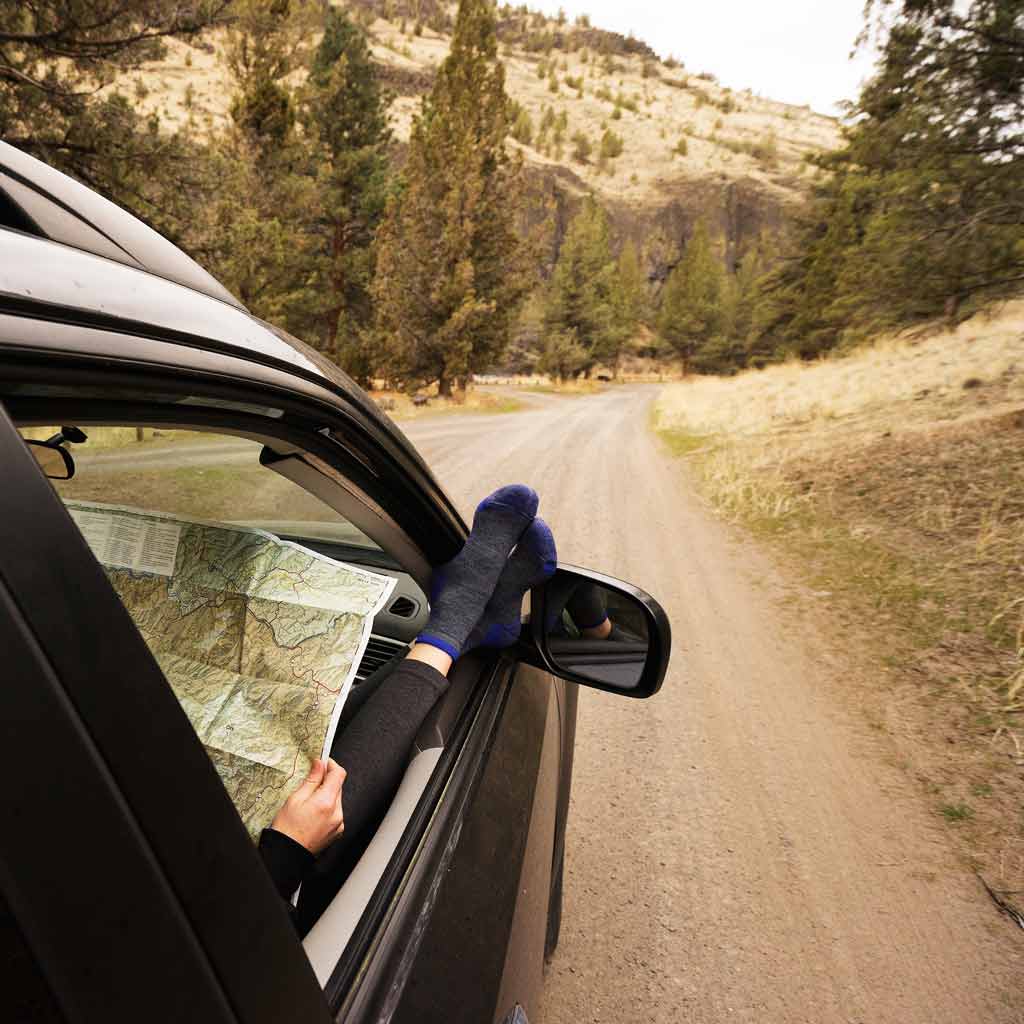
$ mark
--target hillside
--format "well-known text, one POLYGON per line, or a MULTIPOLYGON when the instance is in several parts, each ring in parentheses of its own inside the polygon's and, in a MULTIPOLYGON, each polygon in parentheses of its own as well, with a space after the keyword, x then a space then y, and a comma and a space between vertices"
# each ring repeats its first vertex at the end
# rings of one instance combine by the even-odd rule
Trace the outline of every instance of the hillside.
MULTIPOLYGON (((555 209, 561 226, 581 195, 594 191, 608 208, 620 232, 642 242, 651 277, 658 280, 697 218, 705 216, 713 232, 726 239, 728 260, 764 229, 775 229, 785 220, 787 208, 805 194, 813 173, 804 156, 839 144, 838 122, 812 111, 725 89, 710 76, 659 61, 643 43, 581 24, 564 25, 520 8, 502 8, 499 31, 509 94, 522 110, 517 133, 528 166, 555 209), (611 133, 602 159, 602 138, 611 133)), ((419 24, 401 4, 354 0, 351 5, 370 35, 374 56, 394 97, 391 110, 395 141, 405 142, 421 95, 429 89, 435 70, 449 50, 452 8, 437 7, 419 24)), ((181 125, 190 119, 214 132, 226 124, 232 89, 222 55, 222 41, 214 34, 197 47, 171 41, 166 60, 133 74, 116 86, 132 95, 140 111, 158 114, 167 128, 181 125)))

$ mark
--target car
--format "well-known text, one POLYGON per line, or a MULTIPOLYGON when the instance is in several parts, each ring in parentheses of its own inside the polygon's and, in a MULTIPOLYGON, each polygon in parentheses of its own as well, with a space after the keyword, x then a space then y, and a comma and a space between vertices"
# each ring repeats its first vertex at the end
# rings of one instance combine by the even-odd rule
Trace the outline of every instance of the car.
POLYGON ((0 143, 0 647, 4 662, 0 717, 4 823, 0 836, 0 949, 6 968, 5 1019, 20 1021, 314 1024, 330 1021, 535 1022, 545 962, 557 944, 579 685, 641 699, 658 692, 672 646, 669 625, 656 600, 634 587, 592 571, 565 566, 532 594, 519 643, 504 651, 477 650, 456 661, 448 691, 431 713, 401 768, 401 783, 315 906, 301 892, 293 909, 279 897, 213 758, 220 749, 198 735, 194 709, 172 684, 176 664, 234 659, 252 608, 237 619, 233 594, 221 594, 156 630, 153 616, 168 598, 181 529, 232 531, 387 582, 392 591, 374 618, 353 686, 383 679, 426 620, 431 568, 450 559, 466 539, 467 526, 411 443, 348 377, 314 350, 256 317, 190 258, 128 213, 45 164, 0 143), (623 629, 624 644, 586 638, 568 608, 580 587, 598 595, 623 629), (163 534, 131 532, 132 515, 172 524, 163 534))

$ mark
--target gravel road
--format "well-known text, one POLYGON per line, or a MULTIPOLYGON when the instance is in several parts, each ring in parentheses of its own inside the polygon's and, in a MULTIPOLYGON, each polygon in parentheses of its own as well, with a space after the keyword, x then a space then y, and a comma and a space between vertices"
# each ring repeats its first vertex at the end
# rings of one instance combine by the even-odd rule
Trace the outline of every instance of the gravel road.
POLYGON ((541 493, 541 513, 553 526, 561 560, 595 567, 645 587, 665 605, 675 631, 673 660, 663 692, 645 703, 584 691, 581 700, 561 945, 548 971, 541 1024, 734 1021, 890 1024, 975 1024, 1024 1020, 1024 944, 1021 933, 997 914, 971 873, 955 860, 933 811, 901 770, 887 737, 873 732, 853 707, 855 680, 824 634, 790 599, 797 591, 749 541, 710 518, 648 430, 648 407, 657 391, 636 386, 585 398, 539 397, 529 411, 500 416, 450 415, 402 424, 468 517, 478 498, 504 482, 527 481, 541 493))

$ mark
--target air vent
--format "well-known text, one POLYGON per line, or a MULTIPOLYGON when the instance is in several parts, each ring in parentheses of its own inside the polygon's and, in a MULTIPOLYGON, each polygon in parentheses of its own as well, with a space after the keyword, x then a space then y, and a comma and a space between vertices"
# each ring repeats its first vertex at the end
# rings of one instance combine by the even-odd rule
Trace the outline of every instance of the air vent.
POLYGON ((412 618, 418 611, 418 604, 413 600, 408 597, 403 595, 398 597, 389 608, 389 613, 398 617, 405 618, 412 618))
POLYGON ((382 666, 407 649, 407 645, 399 641, 375 635, 371 635, 362 659, 356 673, 356 681, 361 682, 382 666))

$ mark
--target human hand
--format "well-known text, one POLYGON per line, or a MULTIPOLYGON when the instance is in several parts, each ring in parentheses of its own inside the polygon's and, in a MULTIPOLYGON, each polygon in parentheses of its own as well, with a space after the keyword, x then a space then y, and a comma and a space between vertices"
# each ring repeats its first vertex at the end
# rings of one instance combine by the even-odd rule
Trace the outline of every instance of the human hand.
POLYGON ((331 758, 326 761, 317 758, 312 764, 309 773, 283 804, 271 824, 272 828, 290 837, 314 854, 318 854, 343 834, 344 826, 341 795, 347 772, 331 758))

